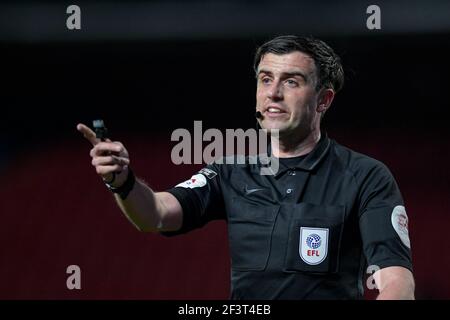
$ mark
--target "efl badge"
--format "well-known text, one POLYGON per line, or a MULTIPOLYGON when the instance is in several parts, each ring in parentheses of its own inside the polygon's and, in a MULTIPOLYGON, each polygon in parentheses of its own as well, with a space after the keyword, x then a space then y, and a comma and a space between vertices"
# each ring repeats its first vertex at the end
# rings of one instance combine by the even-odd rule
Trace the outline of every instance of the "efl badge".
POLYGON ((177 185, 176 186, 176 187, 191 188, 201 187, 205 186, 207 182, 205 176, 202 174, 196 174, 191 177, 191 179, 185 181, 177 185))
POLYGON ((324 261, 327 255, 328 251, 328 242, 329 228, 319 228, 301 227, 300 229, 299 252, 301 259, 306 263, 310 265, 317 265, 324 261))

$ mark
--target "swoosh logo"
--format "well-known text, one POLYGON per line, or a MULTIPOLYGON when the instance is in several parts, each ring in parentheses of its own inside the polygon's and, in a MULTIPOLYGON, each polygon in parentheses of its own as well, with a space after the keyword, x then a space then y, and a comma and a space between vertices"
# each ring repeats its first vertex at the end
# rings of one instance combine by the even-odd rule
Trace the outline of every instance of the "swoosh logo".
POLYGON ((245 189, 245 194, 248 195, 258 191, 264 190, 260 188, 248 189, 248 187, 246 184, 245 189))

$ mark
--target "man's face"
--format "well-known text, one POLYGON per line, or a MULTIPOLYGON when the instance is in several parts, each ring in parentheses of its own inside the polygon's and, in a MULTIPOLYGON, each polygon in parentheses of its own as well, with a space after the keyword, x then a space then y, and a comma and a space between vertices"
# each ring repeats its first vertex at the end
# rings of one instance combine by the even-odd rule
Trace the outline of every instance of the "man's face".
POLYGON ((258 67, 257 74, 257 89, 256 98, 257 102, 256 109, 263 114, 263 118, 260 122, 263 129, 279 129, 280 137, 298 133, 308 133, 320 118, 320 114, 316 112, 316 107, 318 103, 318 94, 315 89, 317 82, 316 69, 314 61, 310 56, 298 51, 292 53, 280 55, 269 53, 263 56, 258 67))

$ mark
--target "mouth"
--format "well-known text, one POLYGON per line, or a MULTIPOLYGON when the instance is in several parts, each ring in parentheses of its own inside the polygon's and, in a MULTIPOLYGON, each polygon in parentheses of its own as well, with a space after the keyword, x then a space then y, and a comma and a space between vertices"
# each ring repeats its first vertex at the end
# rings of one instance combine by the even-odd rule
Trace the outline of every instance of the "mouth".
POLYGON ((272 105, 268 106, 267 106, 264 111, 264 115, 270 117, 270 118, 274 118, 283 116, 288 113, 283 109, 278 106, 272 105))

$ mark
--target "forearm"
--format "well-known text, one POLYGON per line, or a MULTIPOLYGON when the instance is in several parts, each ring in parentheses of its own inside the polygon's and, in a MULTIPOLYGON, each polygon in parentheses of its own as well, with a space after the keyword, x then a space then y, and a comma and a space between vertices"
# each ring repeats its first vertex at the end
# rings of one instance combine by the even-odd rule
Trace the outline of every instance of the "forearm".
POLYGON ((138 230, 148 232, 157 232, 162 226, 162 219, 164 215, 164 205, 163 207, 155 192, 143 182, 136 178, 136 182, 133 188, 125 200, 121 199, 116 193, 115 198, 118 205, 124 214, 129 220, 138 230))
POLYGON ((176 231, 182 226, 182 207, 176 198, 170 192, 155 192, 141 180, 136 179, 133 187, 124 200, 116 193, 115 197, 117 204, 128 219, 138 230, 147 232, 176 231))

